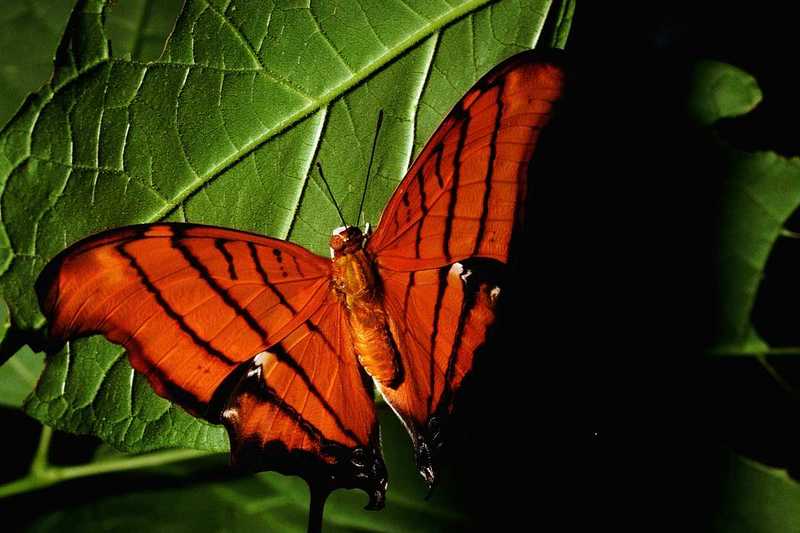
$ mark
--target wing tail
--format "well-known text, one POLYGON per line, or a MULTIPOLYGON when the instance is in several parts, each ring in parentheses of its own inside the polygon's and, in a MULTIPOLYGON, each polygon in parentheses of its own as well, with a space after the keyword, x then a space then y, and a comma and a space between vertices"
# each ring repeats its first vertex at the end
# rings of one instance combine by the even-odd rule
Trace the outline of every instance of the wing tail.
POLYGON ((448 417, 452 411, 457 392, 471 369, 475 353, 486 341, 490 327, 495 320, 495 306, 500 289, 496 277, 484 275, 493 269, 485 268, 485 260, 436 269, 407 272, 383 271, 385 302, 392 318, 391 329, 400 350, 405 379, 396 389, 379 385, 382 395, 404 422, 414 445, 418 469, 430 486, 434 482, 436 457, 443 443, 443 435, 448 417))

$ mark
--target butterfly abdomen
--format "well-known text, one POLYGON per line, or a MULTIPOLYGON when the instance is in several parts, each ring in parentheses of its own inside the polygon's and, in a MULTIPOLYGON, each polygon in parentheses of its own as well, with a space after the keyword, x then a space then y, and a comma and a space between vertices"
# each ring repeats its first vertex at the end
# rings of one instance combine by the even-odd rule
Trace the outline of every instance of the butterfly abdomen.
POLYGON ((342 254, 334 258, 333 279, 334 287, 342 299, 346 309, 354 348, 359 362, 369 375, 384 386, 395 387, 401 372, 398 353, 391 336, 386 313, 383 306, 382 297, 373 264, 362 248, 351 253, 342 254))

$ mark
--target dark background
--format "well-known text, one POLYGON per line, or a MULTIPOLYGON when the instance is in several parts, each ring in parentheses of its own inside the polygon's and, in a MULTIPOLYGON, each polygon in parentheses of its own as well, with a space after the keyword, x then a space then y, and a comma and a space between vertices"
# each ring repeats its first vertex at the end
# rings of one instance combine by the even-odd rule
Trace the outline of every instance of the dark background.
MULTIPOLYGON (((527 236, 520 248, 495 341, 478 363, 472 383, 461 399, 446 464, 459 477, 465 512, 475 517, 475 529, 576 531, 585 529, 706 531, 719 508, 730 449, 773 465, 794 468, 798 460, 795 396, 779 389, 751 360, 711 360, 703 355, 714 333, 714 235, 723 165, 708 151, 708 132, 697 127, 686 115, 692 65, 701 58, 731 63, 756 76, 765 99, 749 116, 717 124, 715 134, 744 150, 770 149, 793 156, 798 148, 792 126, 798 123, 797 84, 789 78, 795 64, 794 18, 776 7, 745 10, 714 2, 697 3, 647 2, 615 12, 606 3, 582 2, 578 7, 566 50, 572 88, 538 149, 532 171, 527 236)), ((755 323, 784 344, 800 344, 783 307, 781 283, 791 281, 793 250, 787 250, 767 268, 776 286, 758 304, 755 323)), ((13 421, 4 440, 8 457, 17 456, 21 475, 36 441, 38 424, 19 413, 3 410, 3 419, 13 421)), ((60 435, 54 463, 88 460, 94 440, 60 435)), ((36 506, 40 499, 69 501, 82 486, 80 481, 14 499, 15 504, 36 506)), ((790 381, 797 364, 779 363, 790 381)))
MULTIPOLYGON (((566 50, 574 82, 560 115, 538 149, 532 174, 530 240, 518 266, 518 288, 490 367, 484 374, 494 383, 480 392, 481 427, 470 426, 469 432, 489 431, 500 438, 491 445, 470 447, 468 457, 488 456, 481 460, 484 490, 474 500, 488 502, 485 526, 505 521, 559 524, 553 529, 568 531, 606 526, 626 530, 707 531, 727 503, 721 499, 730 474, 730 451, 797 473, 800 455, 796 393, 784 390, 751 358, 709 358, 705 353, 715 334, 715 235, 721 183, 726 174, 725 163, 708 143, 711 134, 742 150, 774 150, 785 156, 797 155, 798 85, 792 78, 797 48, 795 18, 780 8, 742 9, 721 2, 683 3, 648 2, 609 10, 609 3, 583 2, 578 6, 566 50), (712 132, 693 123, 686 110, 693 66, 702 58, 730 63, 755 76, 762 90, 764 101, 747 117, 719 122, 712 132)), ((798 249, 783 246, 769 262, 765 287, 754 312, 756 326, 771 344, 800 346, 800 336, 787 294, 797 294, 798 249)), ((770 361, 790 384, 800 382, 797 364, 785 359, 770 361)))

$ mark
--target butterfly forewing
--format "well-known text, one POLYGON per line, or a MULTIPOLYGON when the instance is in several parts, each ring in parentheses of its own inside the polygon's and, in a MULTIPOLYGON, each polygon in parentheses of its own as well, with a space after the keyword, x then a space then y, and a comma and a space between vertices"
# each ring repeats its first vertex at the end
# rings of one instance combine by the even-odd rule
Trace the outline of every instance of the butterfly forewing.
POLYGON ((159 394, 175 401, 197 415, 211 416, 206 410, 216 388, 235 367, 300 325, 321 303, 328 281, 328 262, 290 243, 240 232, 202 226, 161 224, 123 228, 97 235, 72 246, 51 262, 36 284, 42 307, 50 322, 51 339, 62 341, 97 332, 127 348, 134 368, 145 374, 159 394))
POLYGON ((548 120, 553 104, 561 94, 563 79, 562 70, 553 63, 538 61, 538 55, 533 52, 515 56, 479 81, 453 110, 434 134, 392 197, 369 244, 369 249, 381 268, 405 271, 442 267, 470 257, 483 257, 506 262, 512 232, 520 218, 525 195, 528 165, 540 130, 548 120))

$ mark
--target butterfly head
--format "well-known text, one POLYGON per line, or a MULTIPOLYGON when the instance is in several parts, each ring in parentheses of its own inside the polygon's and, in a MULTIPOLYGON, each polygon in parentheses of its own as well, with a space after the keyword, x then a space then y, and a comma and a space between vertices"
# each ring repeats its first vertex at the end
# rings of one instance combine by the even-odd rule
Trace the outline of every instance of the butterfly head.
POLYGON ((361 249, 363 245, 364 236, 362 232, 358 227, 352 226, 343 226, 333 230, 329 243, 332 258, 340 257, 344 255, 351 254, 361 249))

